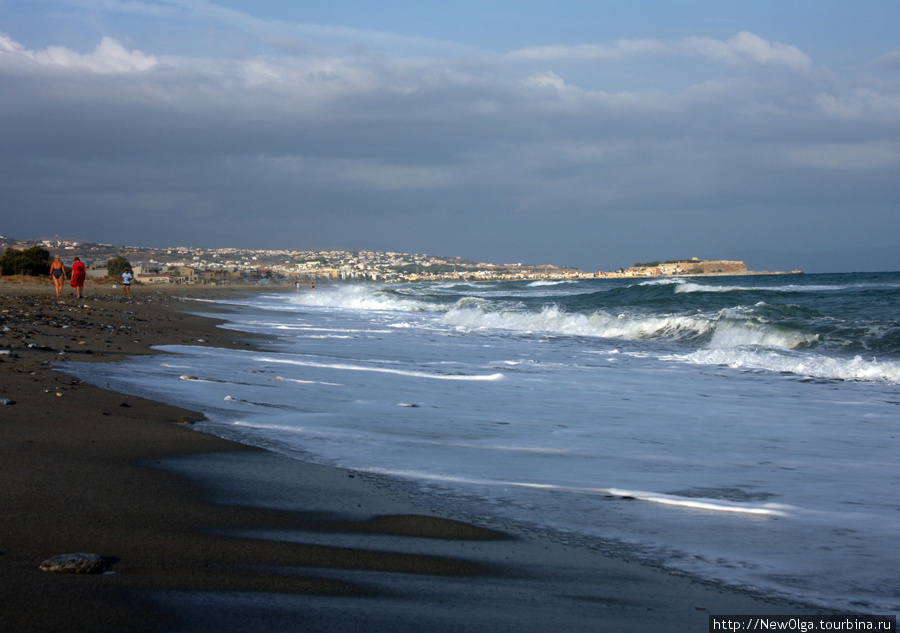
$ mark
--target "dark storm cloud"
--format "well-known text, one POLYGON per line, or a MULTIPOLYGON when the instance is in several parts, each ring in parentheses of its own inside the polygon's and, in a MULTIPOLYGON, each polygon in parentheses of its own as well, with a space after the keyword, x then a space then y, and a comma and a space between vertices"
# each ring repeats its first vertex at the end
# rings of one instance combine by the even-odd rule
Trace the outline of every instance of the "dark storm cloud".
POLYGON ((418 251, 505 261, 555 262, 587 268, 614 268, 641 259, 691 255, 722 256, 739 249, 793 250, 801 239, 822 247, 884 245, 900 238, 893 209, 900 193, 894 174, 900 164, 900 101, 896 83, 840 81, 796 48, 743 32, 728 39, 687 38, 677 42, 621 41, 613 46, 535 47, 500 56, 486 53, 392 56, 369 45, 332 49, 310 45, 285 53, 210 57, 149 54, 106 37, 93 52, 80 54, 64 48, 33 50, 0 34, 0 79, 5 87, 0 119, 5 234, 29 236, 63 234, 102 241, 287 247, 348 246, 418 251), (673 60, 672 72, 658 81, 654 69, 673 60))

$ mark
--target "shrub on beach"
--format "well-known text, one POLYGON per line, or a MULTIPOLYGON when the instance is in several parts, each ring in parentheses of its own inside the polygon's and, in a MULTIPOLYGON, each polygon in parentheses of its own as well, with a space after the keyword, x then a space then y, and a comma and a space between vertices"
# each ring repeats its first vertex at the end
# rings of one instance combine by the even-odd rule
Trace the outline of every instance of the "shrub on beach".
POLYGON ((132 267, 129 261, 124 256, 117 256, 107 261, 107 272, 109 277, 120 277, 125 270, 130 270, 132 267))
POLYGON ((50 252, 38 246, 34 246, 24 250, 20 250, 8 247, 0 258, 0 274, 7 275, 44 276, 49 274, 50 268, 50 252))

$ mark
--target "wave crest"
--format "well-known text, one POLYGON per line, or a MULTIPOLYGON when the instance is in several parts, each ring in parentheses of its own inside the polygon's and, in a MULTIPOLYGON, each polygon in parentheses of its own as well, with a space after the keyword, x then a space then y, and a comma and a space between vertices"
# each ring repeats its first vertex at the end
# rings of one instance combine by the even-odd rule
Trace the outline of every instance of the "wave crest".
POLYGON ((326 289, 320 291, 300 293, 291 297, 290 304, 297 305, 378 311, 394 311, 415 312, 440 310, 444 309, 440 304, 401 294, 397 292, 385 289, 374 290, 367 285, 347 285, 326 289))
POLYGON ((447 324, 474 330, 484 329, 505 330, 520 332, 542 332, 575 336, 628 339, 665 338, 673 340, 694 339, 708 335, 714 326, 713 321, 700 317, 678 316, 658 317, 631 315, 616 315, 600 311, 588 314, 580 313, 568 313, 553 305, 545 307, 538 312, 507 310, 488 311, 466 307, 450 309, 441 319, 447 324))
POLYGON ((900 384, 900 362, 871 360, 856 356, 849 358, 829 357, 817 354, 803 355, 787 355, 774 350, 729 348, 731 349, 705 349, 686 354, 669 356, 662 359, 705 365, 718 365, 741 369, 778 372, 816 379, 900 384))
POLYGON ((667 341, 701 343, 710 348, 729 348, 745 346, 759 346, 795 349, 807 347, 819 339, 818 335, 746 318, 735 318, 728 312, 713 316, 615 314, 599 311, 588 314, 580 313, 568 313, 555 306, 547 306, 538 312, 507 310, 492 311, 482 309, 487 306, 481 303, 477 308, 469 306, 451 309, 442 318, 444 323, 473 330, 488 329, 521 332, 542 332, 565 335, 629 340, 662 339, 667 341))

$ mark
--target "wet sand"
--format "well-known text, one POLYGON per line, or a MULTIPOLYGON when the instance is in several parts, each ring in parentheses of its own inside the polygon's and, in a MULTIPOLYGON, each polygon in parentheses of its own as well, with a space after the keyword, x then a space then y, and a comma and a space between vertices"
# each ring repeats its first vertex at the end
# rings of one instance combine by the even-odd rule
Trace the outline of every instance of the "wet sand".
POLYGON ((215 320, 188 313, 212 310, 183 298, 259 291, 251 288, 135 287, 128 301, 114 288, 88 284, 81 301, 69 292, 58 300, 50 285, 0 282, 0 400, 0 461, 0 631, 578 631, 707 631, 709 614, 813 613, 803 606, 757 600, 749 595, 722 590, 648 566, 537 538, 515 536, 456 520, 450 514, 418 506, 391 487, 349 471, 314 465, 197 432, 178 419, 202 419, 201 414, 80 383, 54 367, 65 360, 112 362, 130 355, 154 353, 150 346, 181 343, 246 348, 255 342, 246 334, 218 328, 215 320), (103 555, 109 573, 93 575, 50 573, 37 568, 48 557, 75 551, 103 555))

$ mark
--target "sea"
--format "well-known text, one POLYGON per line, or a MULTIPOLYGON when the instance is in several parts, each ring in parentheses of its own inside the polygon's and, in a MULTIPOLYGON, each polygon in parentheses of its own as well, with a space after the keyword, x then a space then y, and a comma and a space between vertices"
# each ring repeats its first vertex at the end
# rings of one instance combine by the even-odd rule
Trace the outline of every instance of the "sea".
MULTIPOLYGON (((235 295, 213 302, 225 329, 266 335, 253 349, 220 349, 198 344, 161 347, 169 354, 135 357, 119 363, 72 363, 66 369, 88 382, 202 411, 210 418, 199 429, 308 461, 343 467, 380 480, 434 508, 491 527, 548 538, 650 563, 677 573, 770 597, 803 601, 835 612, 898 613, 900 604, 900 272, 455 283, 334 283, 308 289, 235 295)), ((209 303, 195 301, 186 308, 200 314, 212 313, 209 303)))

